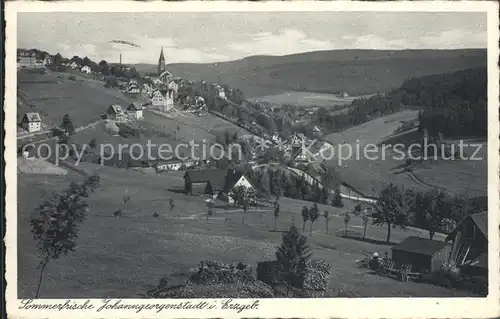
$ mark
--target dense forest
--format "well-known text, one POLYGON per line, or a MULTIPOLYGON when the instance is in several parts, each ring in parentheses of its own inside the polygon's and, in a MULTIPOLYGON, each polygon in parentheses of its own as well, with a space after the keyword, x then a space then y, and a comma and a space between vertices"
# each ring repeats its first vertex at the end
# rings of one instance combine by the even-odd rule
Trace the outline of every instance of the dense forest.
POLYGON ((431 135, 436 135, 440 132, 448 137, 466 136, 485 137, 487 130, 487 68, 474 68, 450 73, 433 75, 409 79, 402 84, 400 88, 386 94, 378 94, 372 97, 354 100, 348 110, 343 113, 329 111, 325 108, 320 108, 317 114, 317 123, 330 130, 337 131, 361 124, 375 118, 396 112, 408 107, 420 107, 419 117, 421 129, 426 128, 431 135))
POLYGON ((482 137, 487 136, 487 68, 475 68, 446 74, 434 75, 411 79, 403 83, 400 89, 403 94, 403 103, 422 106, 419 116, 421 128, 426 128, 431 135, 435 135, 440 132, 449 137, 469 136, 482 137))

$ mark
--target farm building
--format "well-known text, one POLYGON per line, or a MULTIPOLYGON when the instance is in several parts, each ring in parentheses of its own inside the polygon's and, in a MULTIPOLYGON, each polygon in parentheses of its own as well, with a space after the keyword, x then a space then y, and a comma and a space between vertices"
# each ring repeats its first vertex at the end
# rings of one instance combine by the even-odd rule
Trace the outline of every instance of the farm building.
POLYGON ((481 212, 469 216, 459 223, 457 227, 447 236, 446 240, 452 242, 452 247, 448 263, 456 266, 460 269, 462 273, 467 273, 471 275, 478 275, 487 276, 488 272, 488 212, 481 212))
POLYGON ((189 194, 204 194, 220 196, 224 197, 229 203, 234 202, 230 195, 231 191, 236 187, 240 186, 244 186, 248 188, 254 188, 254 187, 249 180, 243 173, 232 170, 220 169, 208 169, 206 170, 199 170, 187 171, 184 176, 185 182, 185 192, 189 194))
POLYGON ((442 241, 438 241, 414 236, 410 236, 400 243, 392 247, 392 258, 396 264, 408 264, 412 265, 412 271, 416 271, 424 273, 429 272, 434 272, 440 269, 442 265, 446 263, 451 250, 451 246, 449 243, 442 241))
POLYGON ((110 105, 107 111, 106 114, 108 118, 116 121, 122 121, 126 120, 126 115, 123 110, 121 106, 117 104, 110 105))
POLYGON ((70 65, 71 68, 74 69, 79 69, 80 67, 79 63, 78 65, 74 60, 70 65))
POLYGON ((31 133, 33 132, 37 132, 41 130, 41 124, 42 122, 39 114, 35 112, 31 112, 25 114, 22 119, 21 124, 24 129, 31 133))
POLYGON ((171 158, 173 159, 163 161, 159 161, 155 166, 155 168, 157 172, 168 171, 176 171, 185 168, 191 167, 195 165, 195 162, 192 160, 184 160, 176 158, 171 158))
POLYGON ((139 120, 144 118, 143 113, 143 108, 141 103, 137 102, 132 102, 127 109, 127 113, 131 119, 138 120, 139 120))
POLYGON ((185 192, 192 194, 193 186, 197 186, 198 191, 204 182, 206 192, 203 194, 208 194, 213 195, 215 192, 223 190, 225 185, 225 178, 227 171, 224 169, 209 169, 205 170, 199 170, 187 171, 184 176, 185 184, 185 192))

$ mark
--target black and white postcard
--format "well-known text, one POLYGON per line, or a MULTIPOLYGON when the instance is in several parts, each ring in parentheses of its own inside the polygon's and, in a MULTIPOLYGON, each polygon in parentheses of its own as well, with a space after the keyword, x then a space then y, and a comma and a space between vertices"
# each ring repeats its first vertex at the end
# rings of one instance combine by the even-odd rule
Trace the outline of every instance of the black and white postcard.
POLYGON ((469 2, 137 2, 133 1, 33 2, 6 2, 5 110, 7 311, 11 318, 271 318, 410 318, 483 318, 499 316, 499 141, 498 2, 469 2))

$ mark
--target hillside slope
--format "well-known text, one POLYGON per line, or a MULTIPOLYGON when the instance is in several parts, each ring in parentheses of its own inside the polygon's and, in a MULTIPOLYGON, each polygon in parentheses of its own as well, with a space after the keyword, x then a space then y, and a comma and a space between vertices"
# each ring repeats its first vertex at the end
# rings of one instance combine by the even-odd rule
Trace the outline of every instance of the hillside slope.
MULTIPOLYGON (((345 91, 352 95, 389 91, 399 87, 403 81, 412 77, 456 71, 463 69, 486 65, 486 49, 470 49, 468 50, 407 50, 399 51, 377 50, 349 50, 319 51, 283 56, 254 56, 234 61, 205 64, 192 64, 188 63, 168 65, 168 69, 177 76, 193 80, 204 80, 212 82, 220 82, 242 90, 246 97, 254 97, 277 94, 293 90, 326 93, 345 91)), ((155 72, 156 65, 139 64, 135 66, 139 72, 155 72)))

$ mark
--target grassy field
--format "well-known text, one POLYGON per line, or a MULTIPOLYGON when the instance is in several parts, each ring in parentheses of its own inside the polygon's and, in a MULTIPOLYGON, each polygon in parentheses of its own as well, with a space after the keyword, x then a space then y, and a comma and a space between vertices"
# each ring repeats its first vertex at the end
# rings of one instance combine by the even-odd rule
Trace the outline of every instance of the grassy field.
POLYGON ((75 127, 85 125, 100 119, 101 115, 106 112, 107 108, 112 104, 120 104, 125 107, 128 101, 120 92, 114 89, 110 89, 104 88, 103 84, 95 80, 75 74, 54 72, 48 75, 44 75, 26 71, 21 71, 17 73, 18 89, 18 122, 26 112, 38 112, 42 119, 43 124, 49 127, 55 125, 60 124, 64 115, 69 113, 75 127), (75 76, 76 81, 68 79, 70 75, 75 76))
MULTIPOLYGON (((351 145, 353 156, 349 159, 343 160, 339 166, 338 156, 332 160, 332 164, 336 165, 344 181, 368 195, 376 195, 386 183, 392 182, 401 186, 425 191, 433 187, 441 188, 453 193, 462 193, 466 192, 471 196, 485 196, 487 192, 487 148, 485 143, 481 143, 482 147, 477 157, 483 157, 478 161, 461 160, 457 158, 453 160, 426 161, 416 164, 413 172, 414 176, 402 171, 401 167, 405 164, 404 159, 398 160, 397 154, 393 152, 390 148, 385 152, 386 156, 382 158, 383 150, 380 146, 377 153, 369 153, 367 157, 377 157, 374 161, 363 155, 363 147, 368 144, 381 145, 393 145, 400 143, 407 145, 419 141, 421 135, 416 131, 396 135, 392 134, 396 128, 401 125, 401 121, 408 121, 417 117, 417 111, 403 111, 350 128, 342 132, 333 133, 326 136, 326 140, 336 146, 343 143, 351 145), (360 156, 356 158, 356 144, 360 145, 360 156)), ((474 147, 468 147, 463 150, 465 155, 470 157, 474 151, 474 147)), ((343 157, 348 157, 349 153, 348 148, 342 151, 343 157)))
POLYGON ((341 108, 350 104, 355 98, 367 97, 371 95, 363 96, 358 96, 342 98, 335 94, 331 94, 307 92, 285 92, 279 94, 252 98, 251 101, 259 101, 279 105, 294 105, 300 107, 313 107, 341 108))
MULTIPOLYGON (((276 248, 280 244, 281 231, 287 229, 293 222, 301 229, 300 210, 304 202, 287 199, 280 199, 282 210, 277 223, 278 232, 272 231, 273 219, 271 212, 234 212, 232 208, 216 208, 216 215, 205 222, 205 206, 201 197, 183 195, 168 190, 182 185, 182 171, 158 175, 147 175, 137 172, 105 167, 98 170, 103 183, 100 188, 89 200, 90 212, 81 228, 76 251, 50 264, 47 269, 41 292, 41 298, 76 298, 135 297, 156 285, 160 277, 176 274, 171 280, 185 281, 186 272, 202 260, 211 259, 224 262, 244 261, 256 266, 257 261, 273 259, 276 248), (121 197, 126 194, 132 196, 123 216, 114 218, 112 211, 122 208, 121 197), (169 197, 175 200, 176 208, 170 213, 167 207, 169 197), (153 218, 153 212, 159 212, 160 218, 153 218)), ((459 296, 465 293, 425 284, 405 283, 372 274, 368 271, 354 268, 355 260, 375 251, 382 254, 391 247, 379 242, 385 238, 386 229, 370 225, 366 236, 371 240, 364 242, 337 236, 343 228, 343 218, 338 215, 352 206, 347 206, 343 209, 321 206, 321 210, 328 209, 332 217, 329 223, 329 233, 325 234, 325 219, 321 217, 313 227, 313 234, 309 241, 313 251, 313 257, 323 259, 332 264, 333 272, 329 288, 350 291, 360 296, 459 296)), ((37 278, 37 254, 28 223, 30 214, 37 205, 40 198, 53 190, 61 190, 72 180, 83 178, 72 173, 65 176, 50 176, 18 175, 18 193, 23 195, 23 200, 18 200, 18 288, 19 298, 31 298, 36 288, 37 278)), ((398 242, 410 235, 427 236, 423 233, 394 229, 392 240, 398 242)), ((349 226, 353 232, 362 232, 361 221, 354 216, 349 226)), ((95 166, 84 165, 84 169, 99 169, 95 166)))

